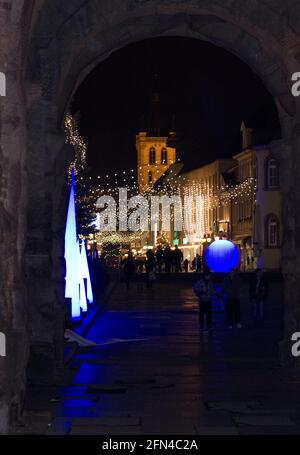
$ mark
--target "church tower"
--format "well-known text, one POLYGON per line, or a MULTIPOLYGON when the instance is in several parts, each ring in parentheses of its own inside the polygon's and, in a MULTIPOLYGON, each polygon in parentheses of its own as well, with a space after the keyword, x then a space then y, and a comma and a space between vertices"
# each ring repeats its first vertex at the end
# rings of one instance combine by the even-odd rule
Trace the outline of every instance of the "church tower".
POLYGON ((246 126, 244 122, 245 121, 242 121, 240 130, 242 134, 242 150, 245 150, 251 148, 252 144, 252 129, 247 127, 246 126))
POLYGON ((166 171, 170 166, 176 162, 176 148, 168 146, 168 141, 174 138, 176 132, 172 131, 167 135, 162 134, 162 129, 160 106, 160 95, 157 89, 152 95, 150 113, 148 120, 148 124, 144 129, 144 131, 140 131, 136 136, 137 166, 137 171, 139 192, 143 193, 151 188, 154 184, 166 171))

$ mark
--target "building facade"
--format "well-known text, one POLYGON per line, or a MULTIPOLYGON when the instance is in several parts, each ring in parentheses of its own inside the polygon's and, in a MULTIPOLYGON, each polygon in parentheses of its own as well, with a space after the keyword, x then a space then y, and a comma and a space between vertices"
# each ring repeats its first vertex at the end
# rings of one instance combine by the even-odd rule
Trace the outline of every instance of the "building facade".
POLYGON ((246 149, 233 157, 237 162, 236 167, 228 172, 227 177, 231 174, 233 183, 233 191, 237 188, 235 197, 231 199, 231 239, 239 246, 241 257, 240 269, 244 271, 257 267, 261 267, 267 270, 280 270, 281 227, 281 200, 279 180, 279 165, 272 155, 271 148, 266 146, 246 149), (255 192, 251 190, 255 182, 255 192))
POLYGON ((221 159, 187 172, 182 172, 182 165, 176 164, 176 149, 168 146, 168 137, 148 136, 146 132, 139 132, 136 138, 136 145, 138 157, 138 182, 140 194, 152 189, 159 194, 167 193, 166 188, 175 187, 183 202, 188 195, 192 201, 189 205, 183 204, 183 230, 176 233, 172 227, 170 232, 162 232, 158 223, 157 232, 151 232, 145 236, 147 245, 156 246, 163 237, 171 246, 179 245, 183 252, 185 258, 192 259, 198 254, 202 257, 210 242, 217 238, 226 238, 231 240, 238 246, 240 253, 239 270, 250 271, 260 267, 267 271, 278 271, 281 267, 281 242, 282 236, 280 180, 278 163, 272 154, 272 146, 251 147, 251 130, 242 123, 242 151, 228 159, 221 159), (160 183, 162 178, 164 183, 158 191, 154 182, 160 183))
POLYGON ((180 241, 185 258, 192 259, 198 254, 203 257, 206 248, 214 238, 221 235, 227 238, 231 238, 231 207, 226 182, 224 177, 227 171, 235 166, 235 160, 231 159, 222 159, 193 170, 186 172, 181 175, 180 190, 183 201, 186 195, 192 198, 191 210, 185 210, 184 217, 184 227, 180 241), (197 205, 196 199, 199 201, 197 205))
POLYGON ((136 136, 137 166, 138 185, 140 193, 144 193, 153 187, 154 183, 165 173, 170 166, 176 162, 176 149, 167 145, 169 137, 158 137, 148 136, 146 132, 139 132, 136 136))
POLYGON ((280 171, 279 164, 272 154, 271 148, 255 148, 257 189, 256 192, 256 200, 254 212, 253 235, 253 243, 254 253, 258 266, 262 267, 267 270, 279 270, 281 266, 282 225, 282 203, 280 187, 280 171))
POLYGON ((267 271, 279 271, 281 267, 281 245, 282 239, 281 200, 279 170, 279 164, 272 154, 271 146, 251 147, 251 131, 242 124, 243 140, 243 151, 227 160, 217 160, 207 165, 183 174, 183 193, 195 196, 203 195, 202 214, 203 222, 200 232, 195 222, 197 206, 193 205, 193 213, 190 217, 191 221, 185 229, 181 238, 181 245, 186 257, 190 258, 198 254, 203 255, 205 249, 214 238, 227 238, 231 240, 238 246, 240 253, 240 260, 239 269, 244 272, 260 267, 267 271))

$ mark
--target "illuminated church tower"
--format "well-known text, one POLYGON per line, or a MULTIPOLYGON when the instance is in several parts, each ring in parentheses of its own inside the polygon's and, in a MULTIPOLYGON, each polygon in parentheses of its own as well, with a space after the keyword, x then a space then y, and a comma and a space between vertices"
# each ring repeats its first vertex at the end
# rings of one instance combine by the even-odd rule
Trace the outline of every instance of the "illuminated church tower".
POLYGON ((150 112, 147 126, 136 135, 137 165, 137 171, 139 192, 143 193, 151 188, 153 185, 171 165, 176 162, 176 148, 168 146, 169 141, 175 138, 175 132, 171 131, 166 135, 162 135, 160 112, 160 96, 156 88, 152 96, 150 112))

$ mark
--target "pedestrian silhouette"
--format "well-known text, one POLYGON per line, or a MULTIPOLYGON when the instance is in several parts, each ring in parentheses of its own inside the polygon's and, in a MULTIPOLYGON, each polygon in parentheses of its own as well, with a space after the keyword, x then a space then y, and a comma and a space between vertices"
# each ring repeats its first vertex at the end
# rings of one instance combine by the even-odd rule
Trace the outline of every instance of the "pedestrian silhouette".
POLYGON ((123 262, 123 266, 124 280, 126 285, 127 291, 128 291, 130 287, 130 283, 131 283, 135 274, 135 265, 132 253, 130 252, 129 251, 128 256, 123 262))
POLYGON ((254 322, 257 323, 263 321, 264 314, 264 310, 265 302, 268 296, 269 290, 268 282, 261 268, 257 268, 253 278, 250 280, 249 291, 249 297, 254 306, 254 322))
POLYGON ((233 328, 234 323, 237 328, 241 328, 240 300, 240 281, 239 277, 234 269, 231 269, 224 281, 221 292, 225 297, 226 301, 226 305, 227 319, 228 328, 233 328))
POLYGON ((178 248, 178 245, 176 245, 173 254, 173 258, 175 270, 177 273, 182 271, 182 269, 181 264, 183 259, 183 255, 182 251, 178 248))
POLYGON ((148 289, 149 288, 152 288, 153 282, 155 279, 154 267, 155 265, 155 258, 154 253, 152 249, 148 249, 146 255, 147 258, 146 263, 147 284, 148 289))
POLYGON ((164 253, 165 271, 165 272, 170 273, 171 271, 172 257, 172 253, 171 249, 169 245, 168 244, 165 248, 164 253))
POLYGON ((214 293, 213 282, 212 284, 211 273, 207 270, 195 284, 193 288, 195 294, 198 298, 199 310, 199 322, 200 330, 204 330, 205 321, 208 329, 212 328, 212 298, 214 293))

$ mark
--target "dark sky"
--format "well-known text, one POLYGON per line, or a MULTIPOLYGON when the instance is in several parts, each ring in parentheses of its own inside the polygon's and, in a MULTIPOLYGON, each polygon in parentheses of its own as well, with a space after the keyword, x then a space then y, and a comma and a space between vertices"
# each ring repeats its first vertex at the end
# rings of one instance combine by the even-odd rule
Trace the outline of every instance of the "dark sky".
POLYGON ((171 128, 174 117, 177 136, 178 155, 187 168, 193 168, 223 157, 228 157, 240 151, 241 142, 239 130, 242 118, 246 120, 249 126, 255 127, 255 143, 267 142, 280 134, 276 108, 272 98, 256 74, 245 64, 236 57, 223 49, 202 41, 174 37, 163 37, 135 43, 117 51, 93 70, 81 85, 75 95, 72 106, 72 113, 80 113, 79 130, 88 143, 88 164, 92 173, 101 175, 136 168, 135 134, 148 122, 151 109, 151 97, 154 89, 159 89, 161 101, 160 106, 161 130, 166 133, 171 128))

